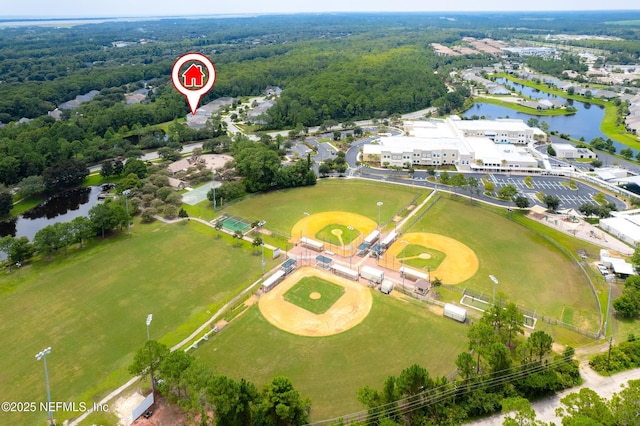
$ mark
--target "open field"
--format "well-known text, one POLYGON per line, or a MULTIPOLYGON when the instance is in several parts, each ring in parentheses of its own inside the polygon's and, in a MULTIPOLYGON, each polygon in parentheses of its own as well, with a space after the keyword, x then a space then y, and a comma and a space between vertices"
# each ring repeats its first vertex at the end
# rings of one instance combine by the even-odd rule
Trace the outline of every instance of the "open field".
POLYGON ((324 314, 345 292, 343 287, 318 277, 311 276, 302 278, 297 284, 287 291, 284 295, 285 300, 315 314, 324 314))
MULTIPOLYGON (((488 208, 476 205, 472 206, 463 201, 455 201, 447 198, 443 198, 431 208, 427 215, 412 228, 411 232, 423 231, 444 234, 465 244, 477 255, 479 262, 478 272, 468 279, 455 286, 461 289, 468 288, 491 295, 493 291, 493 282, 488 278, 492 273, 499 281, 496 291, 517 304, 537 313, 561 320, 565 307, 573 308, 572 325, 597 332, 599 321, 596 299, 590 289, 586 279, 575 262, 546 239, 515 222, 493 212, 488 208)), ((592 254, 595 250, 589 243, 576 242, 592 254)))
MULTIPOLYGON (((125 382, 130 377, 126 370, 135 353, 146 341, 145 317, 153 312, 153 321, 150 327, 150 336, 171 345, 186 337, 224 303, 261 275, 260 256, 253 255, 250 248, 234 247, 224 239, 215 237, 215 230, 192 221, 173 225, 153 224, 132 227, 133 237, 123 236, 94 244, 88 248, 71 251, 68 256, 59 255, 49 262, 39 262, 0 277, 0 343, 5 350, 0 351, 0 363, 5 366, 0 374, 0 385, 5 401, 44 401, 46 397, 42 363, 35 360, 34 355, 49 345, 53 351, 47 358, 52 396, 54 401, 92 402, 94 395, 103 395, 125 382)), ((0 424, 31 425, 44 420, 42 413, 16 415, 0 413, 0 424)), ((65 417, 60 412, 56 417, 60 420, 65 417)))
POLYGON ((314 186, 284 190, 252 197, 225 208, 221 211, 252 220, 265 220, 267 229, 291 235, 292 229, 295 223, 303 219, 305 211, 311 214, 331 211, 341 211, 355 213, 369 218, 377 223, 378 215, 377 201, 382 201, 384 205, 380 207, 381 222, 386 223, 404 206, 410 202, 415 196, 424 191, 409 187, 357 180, 348 180, 328 180, 320 181, 314 186))
POLYGON ((421 307, 372 291, 373 304, 367 317, 357 326, 342 333, 322 338, 297 336, 281 330, 266 321, 256 306, 197 350, 194 355, 208 364, 218 373, 239 379, 243 377, 252 381, 260 388, 277 375, 285 375, 291 379, 296 389, 312 400, 312 418, 318 420, 366 409, 357 401, 356 390, 366 385, 379 389, 388 375, 396 375, 415 362, 427 368, 432 377, 449 374, 455 367, 453 360, 467 345, 466 335, 468 327, 431 313, 421 307))

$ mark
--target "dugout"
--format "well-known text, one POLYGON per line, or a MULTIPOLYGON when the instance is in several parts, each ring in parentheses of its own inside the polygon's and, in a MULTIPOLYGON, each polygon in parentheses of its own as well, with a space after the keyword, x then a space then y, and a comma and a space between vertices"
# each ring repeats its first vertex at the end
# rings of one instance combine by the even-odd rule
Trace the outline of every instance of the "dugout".
POLYGON ((406 278, 413 280, 428 280, 430 276, 426 273, 402 266, 400 269, 401 274, 406 278))
POLYGON ((263 282, 262 287, 262 291, 266 292, 270 290, 274 287, 280 282, 282 281, 286 274, 285 273, 281 268, 280 270, 276 271, 273 275, 263 282))
POLYGON ((340 265, 334 264, 331 268, 334 274, 350 279, 355 281, 358 280, 359 275, 358 271, 350 269, 346 267, 340 265))
POLYGON ((362 243, 358 245, 356 253, 356 255, 361 257, 365 256, 368 251, 370 247, 370 244, 366 242, 362 242, 362 243))
POLYGON ((304 237, 300 239, 300 243, 305 247, 320 252, 324 250, 324 243, 319 241, 314 240, 309 238, 304 237))
POLYGON ((297 260, 293 258, 289 258, 291 259, 286 260, 280 267, 282 271, 286 274, 288 274, 292 272, 295 268, 297 260))
POLYGON ((377 241, 380 235, 380 232, 377 230, 373 230, 363 241, 364 243, 368 243, 369 246, 373 244, 376 240, 377 241))
POLYGON ((322 255, 318 255, 317 257, 316 255, 316 266, 322 269, 328 270, 330 267, 333 260, 332 259, 322 255))
POLYGON ((395 231, 391 231, 380 243, 384 248, 385 249, 386 249, 396 240, 398 235, 395 231))

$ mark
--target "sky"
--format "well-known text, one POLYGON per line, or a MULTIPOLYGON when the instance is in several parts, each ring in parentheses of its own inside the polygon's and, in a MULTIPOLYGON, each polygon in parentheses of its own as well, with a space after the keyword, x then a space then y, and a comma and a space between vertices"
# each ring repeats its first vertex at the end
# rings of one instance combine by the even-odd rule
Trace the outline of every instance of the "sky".
POLYGON ((518 1, 506 0, 450 0, 446 1, 424 0, 320 0, 313 1, 295 0, 243 0, 234 2, 210 0, 189 1, 179 0, 20 0, 16 1, 4 0, 0 12, 0 18, 91 17, 139 17, 235 14, 293 13, 322 12, 395 11, 401 12, 412 11, 527 11, 534 9, 538 11, 555 10, 619 10, 640 9, 640 3, 636 0, 538 0, 534 2, 523 0, 518 1))

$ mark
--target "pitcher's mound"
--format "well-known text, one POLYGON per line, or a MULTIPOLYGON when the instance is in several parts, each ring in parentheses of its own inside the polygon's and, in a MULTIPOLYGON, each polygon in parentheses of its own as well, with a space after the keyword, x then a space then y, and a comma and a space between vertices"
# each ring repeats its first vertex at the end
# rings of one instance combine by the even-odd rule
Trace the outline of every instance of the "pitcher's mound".
MULTIPOLYGON (((304 336, 329 336, 346 331, 356 326, 366 318, 372 306, 372 297, 370 289, 356 282, 310 267, 304 267, 293 272, 281 283, 272 290, 261 297, 259 301, 259 309, 264 318, 276 327, 293 334, 304 336), (315 314, 294 304, 285 301, 283 295, 301 279, 308 276, 315 276, 343 287, 345 292, 324 314, 315 314)), ((310 294, 311 299, 315 295, 322 296, 315 292, 310 294)))

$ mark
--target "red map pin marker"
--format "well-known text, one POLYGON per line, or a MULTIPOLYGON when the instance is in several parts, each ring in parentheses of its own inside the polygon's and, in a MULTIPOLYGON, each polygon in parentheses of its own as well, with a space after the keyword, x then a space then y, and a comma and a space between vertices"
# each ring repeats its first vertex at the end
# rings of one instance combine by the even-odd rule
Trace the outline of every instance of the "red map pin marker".
POLYGON ((176 90, 186 97, 190 107, 192 115, 195 115, 202 96, 211 90, 215 82, 216 76, 215 67, 209 58, 202 54, 198 53, 187 53, 179 58, 174 64, 172 70, 172 81, 176 90), (189 63, 188 67, 183 66, 189 63))

